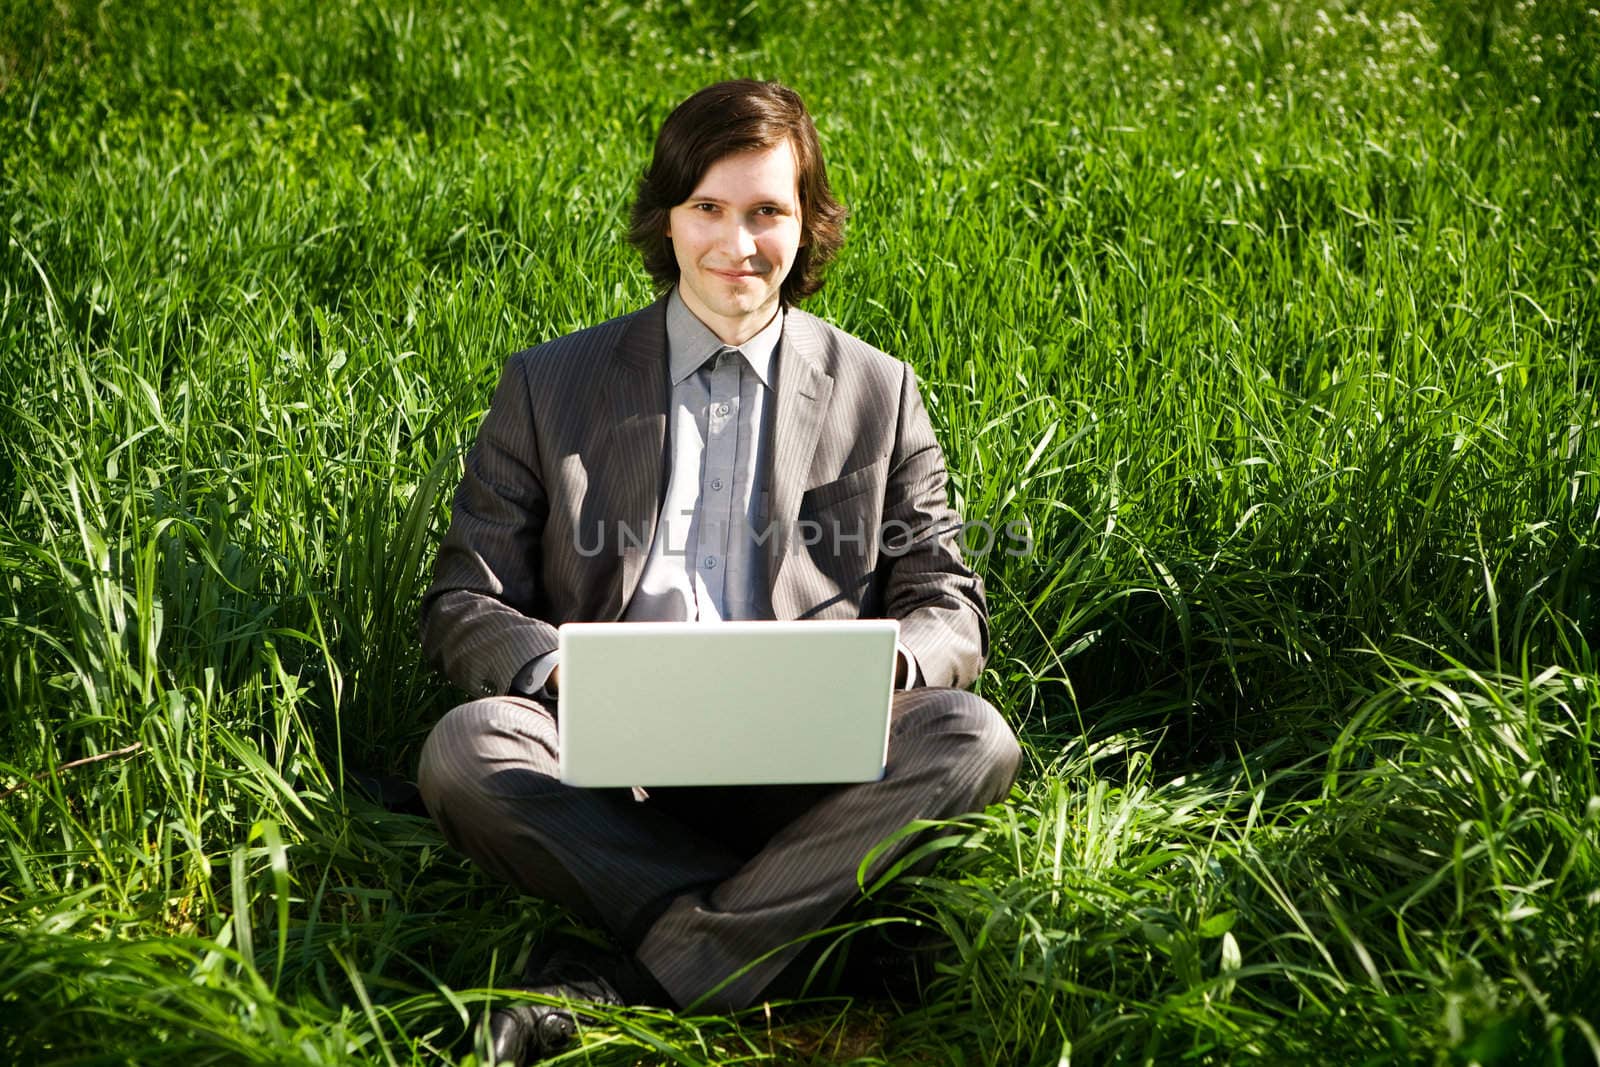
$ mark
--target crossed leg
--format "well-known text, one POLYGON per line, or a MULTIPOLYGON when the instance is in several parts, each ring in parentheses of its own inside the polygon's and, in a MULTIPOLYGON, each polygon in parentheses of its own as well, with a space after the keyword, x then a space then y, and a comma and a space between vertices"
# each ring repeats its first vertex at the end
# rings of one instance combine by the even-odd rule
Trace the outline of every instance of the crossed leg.
MULTIPOLYGON (((570 788, 558 782, 557 725, 552 712, 534 700, 509 696, 479 700, 454 709, 433 729, 422 754, 418 783, 429 810, 450 842, 493 874, 534 895, 560 902, 609 925, 679 1005, 730 1011, 748 1005, 802 948, 795 940, 823 927, 858 894, 857 869, 874 847, 915 819, 949 819, 1004 798, 1020 759, 1015 736, 992 706, 970 692, 923 687, 894 695, 886 773, 879 781, 781 794, 751 790, 747 799, 769 803, 803 798, 804 806, 751 851, 730 842, 711 811, 695 818, 693 804, 633 800, 629 791, 570 788)), ((904 836, 876 855, 866 875, 874 879, 915 842, 904 836)))

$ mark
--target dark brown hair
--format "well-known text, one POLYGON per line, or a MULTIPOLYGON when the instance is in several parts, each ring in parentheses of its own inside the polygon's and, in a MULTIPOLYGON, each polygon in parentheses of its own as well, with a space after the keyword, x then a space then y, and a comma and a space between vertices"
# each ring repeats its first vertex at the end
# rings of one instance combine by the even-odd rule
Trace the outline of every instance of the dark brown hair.
POLYGON ((743 79, 714 84, 696 92, 670 114, 658 132, 652 164, 639 183, 628 239, 642 254, 646 269, 663 292, 677 282, 680 272, 670 239, 665 236, 671 209, 689 198, 707 170, 722 158, 742 152, 771 149, 787 140, 795 152, 800 207, 801 245, 779 295, 785 304, 796 303, 822 288, 822 271, 842 245, 846 209, 832 197, 815 127, 798 93, 778 83, 743 79))

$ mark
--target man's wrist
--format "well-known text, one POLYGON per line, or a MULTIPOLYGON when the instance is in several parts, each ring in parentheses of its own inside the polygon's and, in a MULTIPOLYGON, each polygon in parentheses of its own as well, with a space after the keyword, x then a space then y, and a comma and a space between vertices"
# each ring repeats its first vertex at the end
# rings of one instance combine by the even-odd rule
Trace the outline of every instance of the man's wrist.
POLYGON ((920 678, 916 662, 909 650, 902 644, 896 642, 896 665, 895 678, 893 687, 895 691, 902 691, 915 687, 919 682, 920 678))
POLYGON ((555 695, 554 677, 559 665, 559 651, 552 651, 529 661, 512 681, 511 691, 514 695, 547 699, 553 699, 555 695))

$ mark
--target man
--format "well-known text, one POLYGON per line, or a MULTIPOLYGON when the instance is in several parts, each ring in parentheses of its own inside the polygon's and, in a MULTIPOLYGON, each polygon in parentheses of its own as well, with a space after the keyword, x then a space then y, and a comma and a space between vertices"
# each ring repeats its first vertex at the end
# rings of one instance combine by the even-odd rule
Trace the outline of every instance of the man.
MULTIPOLYGON (((751 1003, 816 932, 857 896, 857 867, 874 847, 913 820, 951 818, 1004 798, 1015 773, 1019 748, 999 713, 965 689, 978 677, 989 638, 981 581, 960 559, 943 462, 910 367, 794 307, 821 286, 821 272, 840 244, 844 210, 832 199, 813 123, 796 93, 777 84, 738 80, 702 89, 664 122, 634 207, 631 237, 664 294, 653 306, 525 351, 510 359, 468 460, 422 615, 427 656, 477 699, 453 710, 435 727, 422 753, 419 783, 429 810, 451 842, 495 875, 606 924, 622 948, 614 959, 554 952, 529 977, 535 988, 573 999, 735 1009, 751 1003), (896 617, 901 633, 886 774, 881 781, 843 786, 652 790, 648 795, 567 787, 558 782, 559 675, 556 626, 569 621, 859 618, 896 617)), ((527 1005, 497 1011, 490 1022, 497 1057, 525 1060, 560 1047, 573 1031, 571 1011, 527 1005)), ((876 856, 868 876, 882 872, 912 843, 904 838, 876 856)))

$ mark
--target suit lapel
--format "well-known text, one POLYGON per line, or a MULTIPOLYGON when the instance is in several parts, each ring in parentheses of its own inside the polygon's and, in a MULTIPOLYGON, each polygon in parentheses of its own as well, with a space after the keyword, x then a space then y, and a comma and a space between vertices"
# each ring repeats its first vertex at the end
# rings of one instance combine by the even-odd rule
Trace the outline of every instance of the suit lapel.
POLYGON ((833 379, 823 370, 824 354, 821 340, 803 312, 789 311, 782 336, 778 363, 773 462, 771 473, 769 529, 774 530, 769 567, 775 617, 787 617, 779 607, 779 591, 783 565, 790 550, 789 544, 833 387, 833 379))
POLYGON ((605 532, 616 535, 621 558, 620 581, 604 592, 606 600, 599 618, 619 619, 637 587, 655 532, 666 481, 666 432, 670 394, 666 354, 665 298, 643 310, 632 322, 615 349, 612 369, 599 400, 594 438, 598 453, 608 458, 600 491, 606 495, 598 514, 619 524, 605 532))

